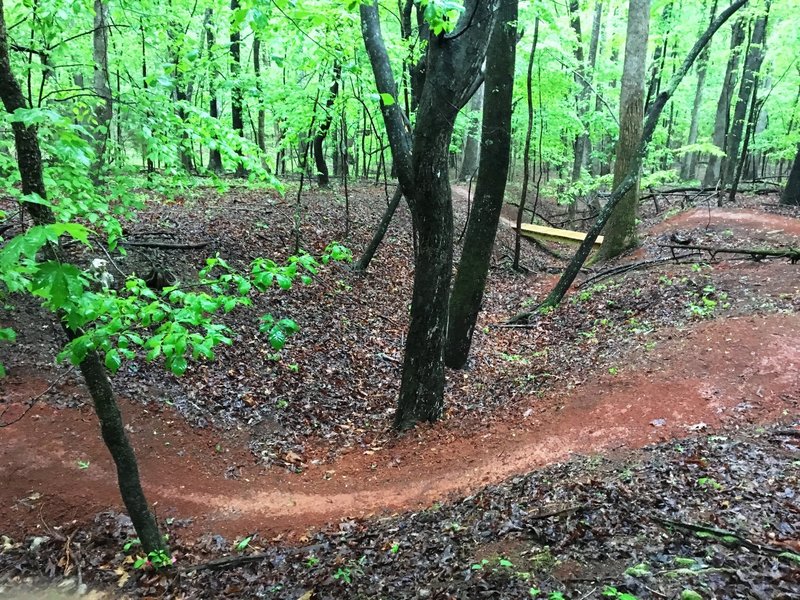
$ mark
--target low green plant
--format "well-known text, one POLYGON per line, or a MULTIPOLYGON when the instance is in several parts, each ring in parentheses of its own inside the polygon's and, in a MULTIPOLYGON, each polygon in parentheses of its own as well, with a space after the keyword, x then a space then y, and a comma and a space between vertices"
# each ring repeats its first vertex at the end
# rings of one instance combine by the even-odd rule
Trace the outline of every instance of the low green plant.
POLYGON ((153 569, 157 570, 172 566, 175 561, 166 550, 157 550, 151 552, 146 556, 139 556, 134 562, 133 569, 153 569))
POLYGON ((638 600, 636 596, 626 592, 620 592, 616 587, 610 586, 606 586, 603 590, 601 594, 604 598, 610 598, 616 600, 638 600))

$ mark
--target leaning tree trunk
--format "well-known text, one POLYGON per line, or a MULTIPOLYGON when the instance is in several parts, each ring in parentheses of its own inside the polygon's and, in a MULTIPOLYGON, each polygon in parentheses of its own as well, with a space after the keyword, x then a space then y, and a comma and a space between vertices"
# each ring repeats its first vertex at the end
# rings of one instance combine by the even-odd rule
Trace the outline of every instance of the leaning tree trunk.
POLYGON ((726 156, 723 161, 722 174, 722 190, 733 183, 743 137, 746 118, 748 108, 751 103, 751 96, 756 93, 756 82, 764 57, 764 49, 770 0, 766 1, 766 11, 757 17, 754 24, 745 59, 744 69, 728 137, 726 141, 726 156))
POLYGON ((97 179, 105 165, 106 152, 113 114, 112 93, 110 86, 108 63, 108 6, 101 0, 94 0, 93 54, 94 68, 93 81, 94 91, 100 100, 95 110, 95 121, 93 137, 95 155, 95 162, 92 168, 93 177, 97 179))
MULTIPOLYGON (((165 549, 165 544, 159 532, 156 520, 150 511, 142 489, 134 451, 126 435, 120 412, 102 362, 96 352, 89 352, 79 366, 88 388, 100 423, 103 439, 115 463, 121 495, 145 552, 165 549)), ((45 201, 47 197, 43 175, 42 159, 36 128, 19 122, 12 123, 23 195, 35 194, 45 201)), ((3 0, 0 0, 0 97, 8 114, 27 107, 22 91, 12 73, 8 53, 8 41, 4 17, 3 0)), ((55 223, 53 212, 46 205, 27 202, 23 205, 38 226, 55 223)), ((64 260, 63 251, 55 243, 44 247, 49 260, 64 260)), ((69 329, 58 316, 67 337, 71 340, 79 336, 80 332, 69 329)))
POLYGON ((800 145, 799 143, 797 153, 791 170, 789 176, 786 187, 783 192, 780 200, 781 204, 788 205, 800 206, 800 145))
MULTIPOLYGON (((664 107, 674 94, 677 88, 692 66, 694 62, 719 28, 749 0, 736 0, 717 17, 694 45, 679 69, 675 73, 666 89, 657 96, 650 111, 648 112, 634 161, 625 177, 612 192, 596 221, 592 226, 559 280, 538 309, 555 308, 567 293, 593 248, 595 242, 616 207, 629 190, 635 186, 646 151, 664 107)), ((508 321, 514 323, 529 319, 535 313, 529 312, 522 312, 508 321)))
POLYGON ((360 4, 362 32, 379 93, 390 94, 394 101, 381 107, 400 184, 409 203, 418 239, 410 324, 406 344, 400 393, 394 425, 399 430, 407 429, 419 421, 434 421, 442 417, 444 401, 444 352, 452 261, 453 228, 451 194, 448 171, 448 150, 456 116, 465 103, 480 71, 493 25, 495 1, 467 0, 464 11, 453 34, 431 36, 428 44, 425 80, 420 97, 413 139, 413 154, 393 74, 380 29, 377 2, 360 4))
POLYGON ((449 322, 444 364, 452 368, 463 368, 467 361, 473 334, 485 288, 493 246, 503 204, 510 159, 512 103, 516 46, 518 0, 500 0, 495 26, 487 52, 485 81, 486 95, 484 99, 481 141, 482 148, 473 208, 469 220, 461 257, 449 304, 449 322))
MULTIPOLYGON (((636 160, 636 154, 642 134, 642 122, 644 110, 644 96, 646 51, 648 40, 650 0, 630 0, 624 62, 620 96, 620 133, 617 147, 614 171, 614 187, 618 187, 636 160)), ((637 245, 636 226, 636 219, 639 191, 637 176, 636 183, 618 204, 606 226, 604 242, 598 254, 598 260, 610 259, 637 245)))
POLYGON ((341 76, 341 67, 340 62, 336 61, 333 68, 333 81, 324 109, 326 114, 319 127, 313 139, 313 148, 318 185, 321 187, 327 187, 330 182, 328 169, 324 151, 324 142, 328 134, 333 118, 333 107, 339 92, 339 83, 341 76))

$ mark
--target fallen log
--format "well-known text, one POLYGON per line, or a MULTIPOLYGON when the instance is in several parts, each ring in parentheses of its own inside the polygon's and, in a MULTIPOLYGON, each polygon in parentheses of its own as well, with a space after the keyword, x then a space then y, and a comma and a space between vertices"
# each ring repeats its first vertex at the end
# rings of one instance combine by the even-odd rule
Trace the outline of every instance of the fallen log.
POLYGON ((670 249, 674 259, 676 250, 691 250, 708 252, 713 261, 717 254, 737 254, 748 255, 754 260, 761 260, 765 258, 788 258, 792 264, 796 264, 800 259, 800 248, 772 249, 736 248, 723 248, 710 246, 662 244, 658 246, 670 249))

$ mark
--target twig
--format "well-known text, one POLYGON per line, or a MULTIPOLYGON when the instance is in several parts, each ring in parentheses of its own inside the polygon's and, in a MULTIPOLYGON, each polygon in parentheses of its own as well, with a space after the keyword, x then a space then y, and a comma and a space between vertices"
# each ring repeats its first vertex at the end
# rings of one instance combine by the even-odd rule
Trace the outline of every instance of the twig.
POLYGON ((578 290, 608 277, 624 273, 634 270, 646 268, 675 260, 675 261, 697 255, 696 253, 687 253, 685 254, 673 255, 669 257, 664 257, 656 259, 652 259, 630 263, 610 268, 588 278, 576 286, 578 290))
POLYGON ((754 260, 758 260, 769 257, 788 258, 793 264, 800 261, 800 249, 796 248, 778 249, 750 249, 722 248, 709 246, 663 244, 658 247, 668 248, 673 251, 673 258, 675 257, 674 250, 679 249, 702 251, 708 252, 713 261, 717 254, 740 254, 749 255, 754 260))
POLYGON ((787 551, 783 548, 779 548, 755 542, 741 535, 734 532, 713 527, 682 522, 651 515, 649 518, 660 525, 712 536, 718 541, 732 545, 741 546, 759 554, 774 555, 780 555, 787 551))
POLYGON ((2 422, 2 419, 6 412, 10 409, 11 405, 7 406, 0 415, 0 428, 6 427, 14 424, 18 422, 27 415, 27 414, 39 400, 54 388, 59 382, 62 379, 67 375, 74 371, 75 367, 73 366, 60 375, 51 383, 49 387, 30 401, 30 405, 26 408, 20 416, 9 422, 2 422))

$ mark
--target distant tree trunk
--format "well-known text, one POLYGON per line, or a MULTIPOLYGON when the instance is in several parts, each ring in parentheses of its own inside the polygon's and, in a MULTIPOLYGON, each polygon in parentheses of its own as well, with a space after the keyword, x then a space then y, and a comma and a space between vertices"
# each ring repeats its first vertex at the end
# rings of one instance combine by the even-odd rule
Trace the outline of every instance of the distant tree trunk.
MULTIPOLYGON (((595 71, 600 42, 600 36, 602 21, 603 0, 595 0, 595 4, 593 18, 592 31, 589 48, 588 67, 586 75, 587 79, 593 82, 595 81, 595 71)), ((584 141, 584 146, 583 150, 584 158, 584 163, 588 165, 591 169, 592 142, 590 134, 587 132, 584 141)), ((586 98, 587 108, 592 105, 591 101, 592 89, 587 85, 584 91, 586 98)), ((600 110, 600 99, 598 95, 594 103, 596 113, 600 110)))
POLYGON ((723 161, 722 172, 722 190, 733 183, 738 162, 740 149, 743 138, 746 115, 751 101, 751 96, 756 93, 756 87, 757 77, 763 61, 768 15, 771 1, 767 0, 765 4, 767 10, 756 17, 748 45, 741 82, 726 144, 726 156, 723 161))
POLYGON ((518 0, 500 0, 494 29, 487 49, 485 84, 486 94, 484 101, 481 140, 482 148, 473 208, 469 218, 461 256, 450 299, 448 332, 444 363, 451 368, 463 368, 467 362, 473 334, 484 293, 495 237, 503 204, 510 157, 512 104, 516 48, 518 0))
MULTIPOLYGON (((716 111, 715 124, 711 142, 721 150, 725 150, 727 137, 730 126, 730 110, 734 93, 734 89, 738 80, 739 61, 741 53, 741 48, 745 38, 744 21, 740 17, 732 25, 731 30, 730 53, 716 111)), ((716 156, 710 155, 704 176, 703 187, 712 188, 718 184, 721 174, 721 160, 716 156)))
MULTIPOLYGON (((706 79, 708 63, 709 50, 707 47, 698 58, 696 69, 697 75, 697 83, 692 107, 690 128, 687 145, 693 145, 697 143, 699 132, 699 119, 706 79)), ((696 176, 696 167, 698 154, 695 152, 688 152, 683 158, 680 175, 682 180, 693 180, 696 176)), ((713 20, 716 14, 717 6, 717 0, 711 0, 710 20, 713 20)))
MULTIPOLYGON (((127 437, 111 385, 97 353, 93 351, 88 353, 79 366, 94 403, 94 408, 100 422, 103 439, 116 465, 120 492, 143 548, 146 552, 165 549, 164 541, 159 532, 156 520, 150 511, 142 489, 134 451, 127 437)), ((23 195, 36 194, 45 201, 47 197, 43 176, 42 156, 35 126, 28 126, 20 121, 12 123, 23 195)), ((0 0, 0 99, 9 114, 27 107, 22 91, 12 72, 8 52, 8 41, 4 16, 3 0, 0 0)), ((28 211, 36 225, 47 225, 55 222, 53 212, 48 206, 34 203, 24 203, 24 208, 28 211)), ((49 260, 64 260, 63 252, 57 244, 48 244, 44 250, 49 260)), ((76 339, 80 334, 63 325, 59 314, 58 318, 69 340, 76 339)))
MULTIPOLYGON (((586 102, 588 95, 588 87, 580 18, 580 7, 579 0, 570 0, 568 7, 570 18, 570 25, 576 37, 576 44, 574 48, 574 53, 576 64, 575 81, 580 90, 576 99, 576 112, 582 126, 582 131, 578 132, 573 141, 573 163, 571 173, 571 181, 574 183, 580 180, 581 174, 585 160, 585 145, 588 138, 582 118, 584 117, 587 110, 586 102)), ((580 200, 576 196, 568 208, 568 222, 573 223, 576 214, 577 206, 580 200)))
MULTIPOLYGON (((650 0, 630 0, 629 7, 626 43, 620 98, 620 133, 617 146, 614 173, 614 187, 618 187, 636 161, 636 154, 642 135, 644 98, 645 73, 649 25, 650 0)), ((622 199, 614 210, 605 229, 605 238, 598 255, 598 260, 608 260, 637 245, 636 222, 639 189, 637 177, 634 185, 622 199)))
POLYGON ((527 69, 526 86, 527 116, 527 124, 523 154, 523 179, 519 205, 517 213, 515 232, 515 248, 512 268, 516 271, 520 271, 521 237, 521 230, 527 198, 530 175, 530 156, 533 125, 533 115, 532 74, 539 34, 539 17, 535 18, 533 38, 527 69))
MULTIPOLYGON (((207 47, 209 55, 209 64, 214 65, 213 53, 215 42, 215 32, 213 18, 213 8, 207 8, 205 15, 205 26, 207 47)), ((212 72, 208 79, 210 101, 209 110, 210 117, 219 120, 219 103, 216 88, 216 74, 212 72)), ((217 143, 209 151, 209 157, 208 170, 214 173, 221 173, 223 169, 221 154, 217 143)))
POLYGON ((781 198, 781 204, 788 205, 800 206, 800 143, 790 172, 786 187, 783 192, 781 198))
POLYGON ((664 7, 660 21, 660 25, 664 32, 662 41, 656 48, 654 53, 645 103, 645 112, 648 111, 658 93, 659 94, 661 87, 670 35, 674 0, 668 0, 664 7))
POLYGON ((459 176, 459 181, 465 182, 472 177, 478 168, 481 142, 480 135, 481 127, 480 120, 480 116, 483 109, 484 99, 484 85, 481 85, 477 90, 471 99, 468 105, 468 115, 470 122, 464 145, 463 154, 459 176))
POLYGON ((333 108, 339 89, 341 74, 341 66, 338 61, 334 63, 333 72, 333 82, 331 86, 329 94, 324 107, 325 115, 321 122, 313 140, 313 146, 315 163, 317 174, 317 182, 320 187, 327 187, 329 184, 329 172, 325 157, 324 146, 324 142, 330 129, 333 118, 333 108))
POLYGON ((401 186, 409 202, 418 242, 415 257, 415 269, 410 322, 406 343, 400 393, 394 424, 398 430, 407 429, 419 421, 436 421, 442 416, 444 405, 444 350, 447 327, 453 248, 452 202, 448 168, 449 145, 457 113, 469 99, 469 91, 478 76, 494 21, 494 3, 483 0, 465 0, 465 10, 456 26, 457 34, 430 36, 427 48, 425 82, 421 92, 412 142, 406 127, 407 120, 397 99, 398 91, 380 28, 377 1, 360 5, 362 33, 379 93, 390 93, 395 101, 388 105, 382 103, 382 112, 401 186))
MULTIPOLYGON (((240 27, 237 23, 235 15, 240 8, 240 0, 231 0, 230 5, 232 16, 230 35, 230 70, 232 79, 231 100, 231 109, 232 127, 243 142, 244 138, 243 113, 243 98, 242 85, 240 80, 241 64, 241 34, 240 27)), ((240 158, 237 162, 236 177, 243 177, 247 175, 243 160, 243 153, 240 147, 239 152, 240 158)))
POLYGON ((101 99, 95 110, 95 117, 96 123, 93 136, 94 142, 95 160, 92 170, 94 178, 98 177, 106 164, 106 150, 110 132, 111 121, 113 116, 113 105, 108 64, 108 6, 101 0, 94 0, 93 58, 94 66, 93 82, 95 94, 101 99))
POLYGON ((253 41, 253 60, 254 74, 256 82, 256 86, 259 91, 259 99, 257 115, 257 144, 260 150, 264 152, 266 148, 265 143, 265 111, 263 105, 263 100, 261 90, 261 39, 257 34, 253 41))

